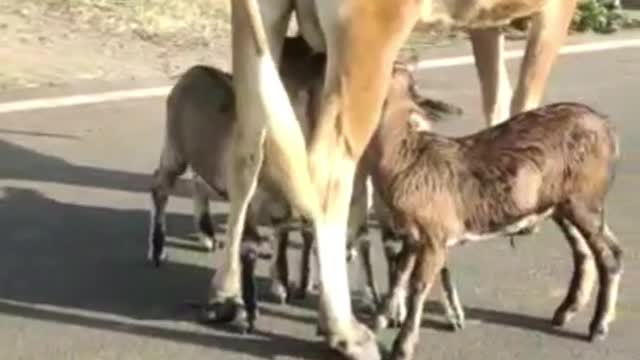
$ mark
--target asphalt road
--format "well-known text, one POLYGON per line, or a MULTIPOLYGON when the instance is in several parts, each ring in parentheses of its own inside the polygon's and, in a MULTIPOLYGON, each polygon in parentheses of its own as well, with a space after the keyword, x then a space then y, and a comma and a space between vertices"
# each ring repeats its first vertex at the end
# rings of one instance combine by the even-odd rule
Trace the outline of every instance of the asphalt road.
MULTIPOLYGON (((5 114, 0 114, 0 227, 3 231, 0 244, 0 359, 331 359, 316 335, 313 302, 281 306, 263 302, 258 334, 242 337, 223 329, 199 325, 186 302, 204 300, 210 276, 219 256, 199 252, 192 239, 191 204, 184 191, 170 199, 168 229, 170 236, 169 263, 161 269, 150 268, 145 261, 149 201, 146 190, 159 154, 164 110, 162 97, 139 100, 5 114)), ((593 309, 593 301, 564 330, 554 331, 547 322, 564 295, 572 267, 568 246, 550 222, 540 234, 519 240, 514 250, 505 239, 470 245, 451 250, 451 265, 468 318, 467 328, 457 334, 448 331, 436 305, 427 307, 417 359, 478 360, 536 359, 627 360, 640 358, 640 287, 640 246, 635 222, 640 212, 640 198, 636 193, 640 177, 640 103, 640 48, 563 56, 556 65, 545 101, 582 101, 611 116, 618 127, 622 145, 622 162, 608 202, 609 221, 625 249, 625 268, 618 305, 618 316, 605 343, 590 344, 584 340, 593 309)), ((453 134, 466 133, 483 127, 475 69, 469 65, 424 71, 419 77, 424 90, 435 97, 456 103, 466 110, 465 116, 440 126, 442 131, 453 134)), ((0 94, 0 99, 14 99, 38 93, 38 91, 0 94)), ((351 268, 354 291, 362 287, 358 267, 351 268)), ((375 264, 379 272, 385 269, 377 246, 375 264)), ((394 330, 383 333, 380 341, 389 346, 394 330)), ((224 218, 224 205, 216 206, 218 217, 224 218)), ((260 264, 260 275, 266 276, 267 264, 260 264)), ((300 250, 295 246, 290 250, 295 259, 300 250)), ((513 76, 519 63, 510 62, 513 76)))

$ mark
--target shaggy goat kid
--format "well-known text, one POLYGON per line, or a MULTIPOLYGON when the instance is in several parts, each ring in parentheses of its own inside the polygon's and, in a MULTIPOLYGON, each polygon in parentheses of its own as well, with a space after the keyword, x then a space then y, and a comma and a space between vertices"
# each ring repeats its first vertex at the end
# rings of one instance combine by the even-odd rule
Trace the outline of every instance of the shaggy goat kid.
POLYGON ((614 317, 619 283, 622 272, 622 251, 604 216, 605 198, 614 176, 618 152, 618 140, 609 121, 585 105, 570 103, 557 103, 515 115, 504 123, 468 136, 451 138, 429 132, 428 120, 417 112, 404 119, 384 116, 367 149, 366 158, 374 186, 379 192, 393 220, 394 232, 404 237, 404 247, 393 289, 380 318, 384 321, 408 300, 408 309, 400 331, 393 345, 393 358, 412 359, 416 344, 424 302, 437 274, 445 270, 447 247, 461 243, 514 234, 549 217, 559 226, 572 248, 575 269, 566 297, 554 314, 551 324, 561 327, 587 303, 597 272, 600 285, 595 312, 589 328, 590 339, 604 338, 614 317))

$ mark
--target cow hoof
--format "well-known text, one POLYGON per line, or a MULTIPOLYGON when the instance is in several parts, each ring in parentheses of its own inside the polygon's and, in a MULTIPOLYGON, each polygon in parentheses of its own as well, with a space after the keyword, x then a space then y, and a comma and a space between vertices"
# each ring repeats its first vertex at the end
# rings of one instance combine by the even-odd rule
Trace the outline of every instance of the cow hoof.
POLYGON ((201 315, 201 320, 206 323, 218 324, 223 323, 228 323, 238 327, 239 331, 244 333, 253 327, 248 322, 247 313, 243 304, 238 300, 230 298, 228 299, 217 301, 206 305, 201 315))
POLYGON ((364 325, 354 320, 354 324, 352 330, 354 333, 350 341, 340 337, 335 337, 330 340, 330 346, 342 354, 346 359, 353 360, 381 360, 381 355, 373 332, 364 325))

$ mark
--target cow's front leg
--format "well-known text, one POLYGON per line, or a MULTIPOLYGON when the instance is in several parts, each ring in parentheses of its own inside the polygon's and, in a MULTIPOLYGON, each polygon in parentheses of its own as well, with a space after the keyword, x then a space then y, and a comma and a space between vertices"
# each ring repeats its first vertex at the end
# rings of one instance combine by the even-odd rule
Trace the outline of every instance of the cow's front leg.
POLYGON ((381 359, 373 332, 353 317, 347 276, 346 249, 347 222, 356 167, 380 119, 383 103, 392 73, 392 67, 401 46, 406 40, 420 13, 420 2, 413 0, 375 1, 357 1, 315 0, 316 7, 326 43, 327 59, 322 105, 315 133, 312 139, 310 151, 310 171, 319 196, 320 212, 313 218, 318 251, 321 285, 321 301, 325 310, 329 345, 351 360, 372 360, 381 359))

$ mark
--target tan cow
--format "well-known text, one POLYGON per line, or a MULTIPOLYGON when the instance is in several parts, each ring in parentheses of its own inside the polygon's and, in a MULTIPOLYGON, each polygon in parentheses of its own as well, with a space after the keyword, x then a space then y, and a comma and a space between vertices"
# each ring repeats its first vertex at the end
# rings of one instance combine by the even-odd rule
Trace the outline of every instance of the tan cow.
MULTIPOLYGON (((210 297, 214 317, 231 318, 241 297, 240 245, 247 208, 255 189, 263 158, 265 138, 269 138, 270 153, 277 154, 274 163, 281 168, 277 180, 292 204, 313 223, 319 259, 321 288, 320 314, 327 329, 329 345, 350 359, 373 360, 380 358, 373 333, 353 317, 347 278, 347 269, 345 260, 347 219, 356 166, 379 120, 393 62, 400 48, 419 19, 426 23, 440 22, 471 29, 484 96, 485 111, 494 122, 507 117, 503 108, 507 98, 506 74, 502 60, 502 40, 495 29, 518 17, 533 16, 533 30, 529 42, 520 83, 512 104, 515 111, 530 107, 539 101, 552 63, 569 24, 577 0, 232 0, 232 39, 233 67, 238 125, 234 130, 229 196, 231 201, 228 231, 229 243, 222 266, 212 279, 210 297), (311 140, 308 151, 293 110, 277 71, 280 51, 290 17, 295 9, 303 37, 318 51, 326 52, 328 60, 317 132, 311 140)), ((402 354, 397 354, 396 359, 407 358, 402 354)))

